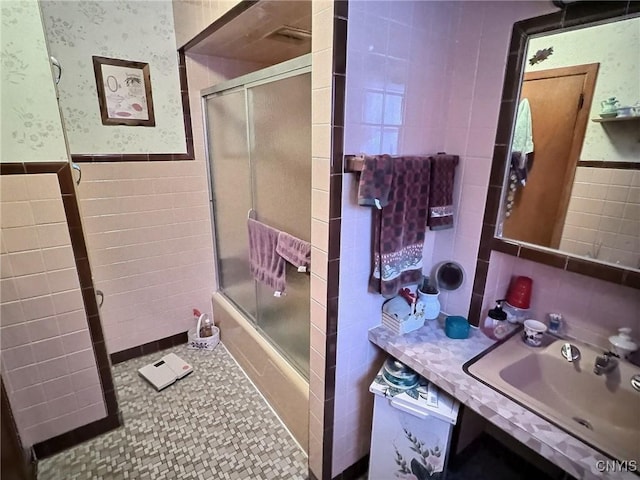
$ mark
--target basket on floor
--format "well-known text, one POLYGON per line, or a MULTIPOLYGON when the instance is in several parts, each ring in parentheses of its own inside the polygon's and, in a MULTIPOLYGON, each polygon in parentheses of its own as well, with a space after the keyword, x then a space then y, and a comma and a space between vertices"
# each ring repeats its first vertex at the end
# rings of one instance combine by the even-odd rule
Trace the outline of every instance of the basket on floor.
POLYGON ((202 320, 208 315, 202 314, 199 318, 195 329, 190 329, 188 332, 188 348, 198 350, 214 350, 220 339, 220 329, 214 325, 212 327, 213 336, 204 337, 200 337, 199 333, 200 331, 202 320))

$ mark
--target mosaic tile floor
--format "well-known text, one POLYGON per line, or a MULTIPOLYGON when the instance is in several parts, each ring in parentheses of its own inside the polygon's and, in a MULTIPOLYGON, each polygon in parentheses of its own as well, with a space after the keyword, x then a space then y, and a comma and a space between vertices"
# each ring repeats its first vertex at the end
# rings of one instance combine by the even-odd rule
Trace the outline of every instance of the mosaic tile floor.
POLYGON ((256 479, 291 480, 307 478, 307 458, 223 346, 219 345, 213 352, 192 351, 182 346, 115 365, 112 369, 125 426, 39 462, 39 480, 117 480, 206 479, 239 480, 256 479), (194 372, 161 392, 157 392, 137 374, 137 369, 172 351, 194 366, 194 372))

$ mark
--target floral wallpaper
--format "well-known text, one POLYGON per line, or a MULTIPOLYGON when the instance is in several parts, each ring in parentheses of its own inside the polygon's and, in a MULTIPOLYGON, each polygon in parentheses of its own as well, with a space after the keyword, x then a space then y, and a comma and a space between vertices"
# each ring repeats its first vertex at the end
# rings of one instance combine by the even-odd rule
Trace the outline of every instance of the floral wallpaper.
MULTIPOLYGON (((574 65, 593 63, 600 63, 590 115, 590 118, 600 118, 601 102, 611 97, 616 97, 622 106, 631 106, 640 101, 640 63, 638 53, 640 49, 640 18, 636 18, 557 34, 540 37, 530 40, 527 58, 531 58, 535 52, 553 46, 553 53, 545 60, 533 66, 527 64, 525 71, 537 71, 574 65)), ((580 160, 617 161, 636 161, 640 156, 640 143, 638 143, 638 125, 640 120, 623 122, 605 123, 588 122, 580 160)))
POLYGON ((1 40, 0 61, 1 101, 2 105, 1 150, 1 162, 55 161, 67 161, 68 157, 62 127, 40 13, 37 0, 4 0, 0 2, 2 31, 1 40))
POLYGON ((60 101, 71 154, 146 153, 186 153, 186 146, 174 30, 172 4, 170 0, 146 1, 142 0, 76 1, 54 0, 40 0, 50 52, 61 62, 63 73, 59 86, 60 101), (103 126, 101 120, 92 60, 93 55, 149 63, 156 127, 129 126, 103 126))

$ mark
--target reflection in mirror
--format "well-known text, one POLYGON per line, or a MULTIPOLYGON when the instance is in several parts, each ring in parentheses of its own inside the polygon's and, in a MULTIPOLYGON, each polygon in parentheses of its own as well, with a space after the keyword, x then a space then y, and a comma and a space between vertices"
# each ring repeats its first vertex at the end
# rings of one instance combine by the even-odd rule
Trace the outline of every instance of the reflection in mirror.
POLYGON ((640 67, 640 17, 605 24, 533 37, 529 39, 511 148, 510 164, 508 168, 496 236, 561 251, 568 254, 634 269, 640 269, 640 67))

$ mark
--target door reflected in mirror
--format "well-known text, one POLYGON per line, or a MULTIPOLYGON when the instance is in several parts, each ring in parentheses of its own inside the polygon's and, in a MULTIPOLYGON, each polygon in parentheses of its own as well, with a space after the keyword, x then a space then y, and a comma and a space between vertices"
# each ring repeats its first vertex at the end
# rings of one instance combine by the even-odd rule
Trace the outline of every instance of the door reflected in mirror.
POLYGON ((510 164, 506 173, 497 236, 561 251, 570 254, 635 269, 640 269, 640 80, 640 17, 553 34, 533 37, 529 40, 517 114, 512 136, 510 164))

